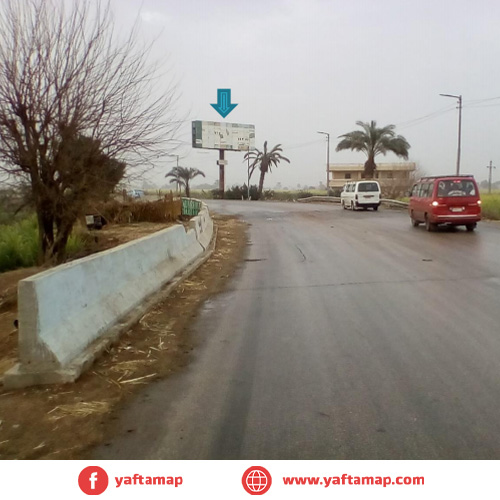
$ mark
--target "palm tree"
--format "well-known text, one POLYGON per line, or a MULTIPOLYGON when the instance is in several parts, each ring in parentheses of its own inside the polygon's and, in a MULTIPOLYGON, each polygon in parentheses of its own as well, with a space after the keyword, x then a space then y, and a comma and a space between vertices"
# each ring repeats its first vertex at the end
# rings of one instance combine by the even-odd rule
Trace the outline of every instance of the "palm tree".
POLYGON ((375 158, 380 153, 384 155, 388 152, 392 152, 398 156, 407 160, 410 146, 404 137, 399 135, 397 137, 394 131, 395 125, 389 125, 381 128, 377 128, 376 121, 372 121, 368 124, 357 120, 356 125, 362 127, 363 131, 355 130, 338 137, 342 139, 336 147, 336 152, 348 149, 364 152, 367 156, 367 160, 364 165, 364 178, 373 178, 376 169, 375 158))
POLYGON ((171 168, 173 169, 164 176, 167 177, 171 177, 170 183, 177 183, 177 188, 181 187, 185 188, 186 197, 190 197, 190 188, 189 184, 192 179, 199 175, 205 177, 204 173, 198 169, 182 167, 176 166, 178 167, 171 168))
POLYGON ((263 189, 264 180, 266 173, 271 172, 272 166, 277 166, 282 160, 290 163, 289 159, 281 155, 282 149, 280 144, 273 147, 272 150, 268 151, 267 146, 267 141, 265 141, 263 151, 256 149, 245 154, 244 158, 252 160, 250 172, 250 176, 258 165, 260 170, 259 193, 259 197, 261 197, 263 189))

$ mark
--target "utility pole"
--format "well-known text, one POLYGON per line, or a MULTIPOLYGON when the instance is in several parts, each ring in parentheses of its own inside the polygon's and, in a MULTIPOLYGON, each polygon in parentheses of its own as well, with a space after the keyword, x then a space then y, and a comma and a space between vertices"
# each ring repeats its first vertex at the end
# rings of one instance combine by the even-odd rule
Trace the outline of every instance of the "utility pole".
POLYGON ((327 136, 327 153, 326 174, 326 186, 327 194, 328 196, 329 188, 329 165, 330 145, 330 134, 326 132, 319 131, 316 133, 322 134, 327 136))
POLYGON ((227 162, 224 157, 224 149, 219 149, 219 161, 218 159, 217 163, 219 166, 219 192, 222 200, 223 198, 224 200, 225 182, 225 166, 227 162))
POLYGON ((461 132, 462 110, 462 95, 441 94, 439 95, 449 97, 456 98, 458 101, 459 116, 458 125, 458 147, 457 158, 456 175, 459 175, 460 171, 460 167, 461 145, 461 132))
POLYGON ((461 133, 462 111, 462 95, 460 95, 458 100, 459 102, 459 112, 458 133, 458 143, 457 162, 456 175, 459 175, 460 171, 461 143, 461 133))
POLYGON ((496 167, 492 165, 492 161, 490 161, 489 166, 485 167, 489 169, 488 189, 488 193, 491 194, 492 175, 492 169, 496 169, 496 167))

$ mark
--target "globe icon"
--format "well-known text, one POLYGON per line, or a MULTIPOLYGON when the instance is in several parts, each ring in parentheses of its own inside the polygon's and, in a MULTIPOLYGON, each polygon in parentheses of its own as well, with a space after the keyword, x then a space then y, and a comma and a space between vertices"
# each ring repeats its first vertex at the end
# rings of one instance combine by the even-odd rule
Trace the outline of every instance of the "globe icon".
POLYGON ((252 470, 248 475, 246 479, 246 483, 249 490, 254 493, 260 493, 266 488, 268 480, 265 474, 259 470, 252 470))

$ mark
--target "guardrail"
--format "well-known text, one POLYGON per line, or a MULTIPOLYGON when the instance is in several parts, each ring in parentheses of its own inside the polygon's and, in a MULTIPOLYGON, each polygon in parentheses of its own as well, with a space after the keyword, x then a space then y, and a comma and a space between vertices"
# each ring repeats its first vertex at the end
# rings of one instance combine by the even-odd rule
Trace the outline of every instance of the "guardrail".
POLYGON ((340 197, 326 196, 312 196, 310 197, 297 199, 298 202, 306 202, 304 203, 313 202, 323 202, 340 203, 340 197))
POLYGON ((201 209, 202 205, 201 201, 200 201, 196 199, 188 198, 184 198, 183 196, 182 201, 182 215, 187 216, 197 216, 201 209))
POLYGON ((403 208, 407 208, 409 204, 406 202, 401 201, 397 200, 387 199, 381 199, 381 203, 386 204, 390 206, 393 206, 403 208))
MULTIPOLYGON (((319 202, 323 202, 340 203, 341 200, 340 197, 326 196, 313 196, 305 198, 297 199, 298 202, 307 203, 319 202)), ((392 206, 400 208, 404 208, 408 207, 408 203, 403 201, 388 199, 380 199, 381 203, 385 205, 392 206)))

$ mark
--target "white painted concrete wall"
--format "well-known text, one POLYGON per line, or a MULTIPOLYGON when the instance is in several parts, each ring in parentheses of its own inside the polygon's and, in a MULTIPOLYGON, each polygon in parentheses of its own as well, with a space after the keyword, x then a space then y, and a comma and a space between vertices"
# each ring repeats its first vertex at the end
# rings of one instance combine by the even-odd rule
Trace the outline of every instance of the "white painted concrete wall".
POLYGON ((190 227, 195 230, 198 240, 205 250, 208 246, 211 240, 213 232, 213 222, 209 214, 208 207, 204 204, 202 204, 202 207, 197 217, 193 218, 190 222, 190 227))
POLYGON ((19 282, 18 296, 19 312, 19 339, 20 365, 13 369, 15 373, 35 371, 48 372, 61 369, 68 365, 105 332, 115 325, 118 321, 173 278, 204 253, 213 235, 213 223, 204 204, 200 215, 192 219, 191 225, 196 226, 186 231, 182 225, 175 226, 120 246, 58 267, 36 275, 19 282))

